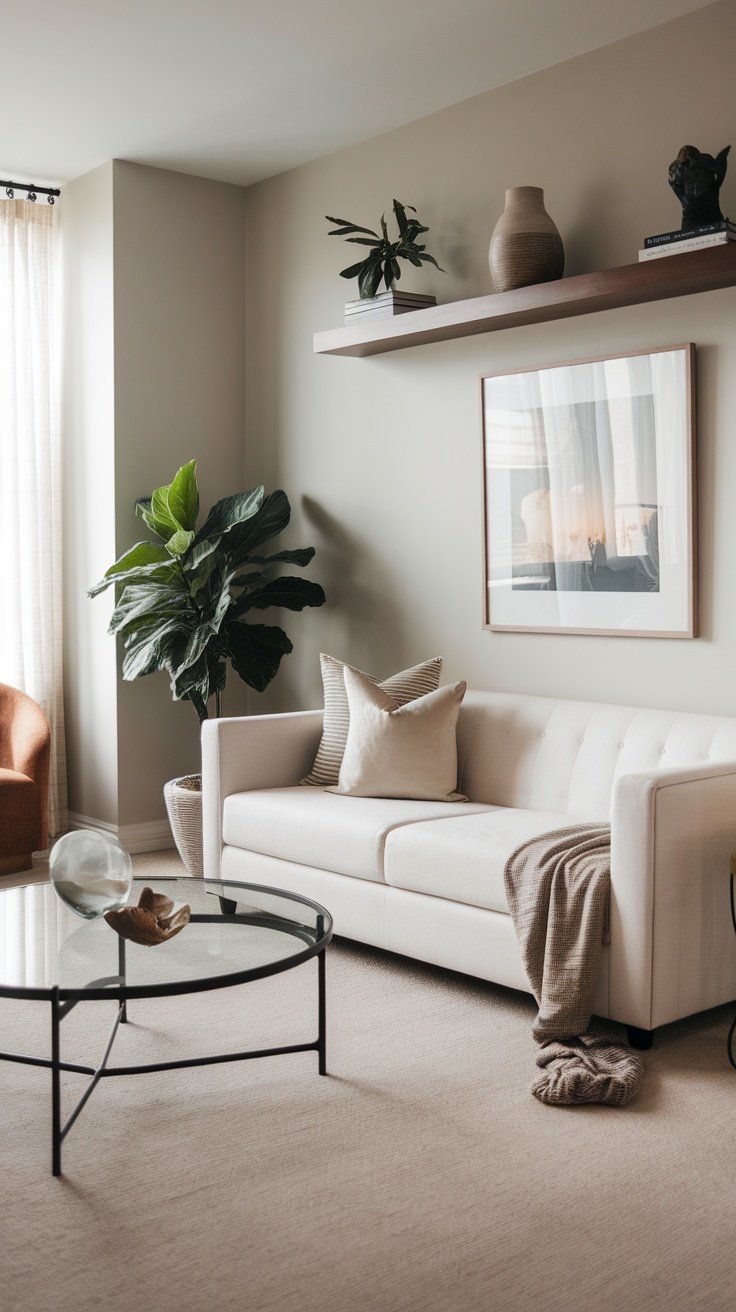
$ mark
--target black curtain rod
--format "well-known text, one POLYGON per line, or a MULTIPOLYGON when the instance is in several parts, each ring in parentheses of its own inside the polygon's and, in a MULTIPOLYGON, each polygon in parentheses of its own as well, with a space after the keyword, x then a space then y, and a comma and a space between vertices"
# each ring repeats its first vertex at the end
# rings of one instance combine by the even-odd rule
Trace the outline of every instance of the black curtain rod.
POLYGON ((48 188, 31 184, 22 183, 0 180, 0 189, 4 188, 8 199, 13 199, 15 190, 21 190, 26 192, 28 200, 35 201, 38 194, 46 195, 49 204, 53 205, 55 202, 55 198, 61 195, 60 189, 48 188))

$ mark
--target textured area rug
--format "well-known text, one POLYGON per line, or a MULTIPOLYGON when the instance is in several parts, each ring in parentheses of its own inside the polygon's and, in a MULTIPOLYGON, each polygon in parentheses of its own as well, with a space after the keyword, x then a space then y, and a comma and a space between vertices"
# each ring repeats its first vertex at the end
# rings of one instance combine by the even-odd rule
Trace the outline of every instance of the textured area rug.
MULTIPOLYGON (((625 1111, 601 1107, 546 1108, 527 1094, 534 1000, 523 995, 340 941, 328 951, 328 1078, 319 1078, 315 1054, 106 1081, 95 1091, 64 1146, 65 1177, 54 1181, 49 1172, 49 1075, 40 1069, 0 1065, 0 1305, 4 1312, 358 1312, 661 1312, 725 1312, 736 1304, 732 1239, 736 1173, 736 1078, 724 1054, 730 1008, 661 1030, 647 1059, 647 1087, 625 1111)), ((152 1060, 252 1044, 298 1041, 315 1032, 316 967, 313 962, 293 972, 232 991, 130 1005, 131 1024, 116 1039, 116 1059, 152 1060)), ((45 1005, 0 1000, 2 1047, 49 1051, 45 1005)), ((99 1056, 111 1017, 110 1003, 79 1006, 64 1023, 64 1051, 84 1059, 99 1056)), ((153 880, 169 857, 138 868, 153 880)), ((67 1100, 79 1086, 79 1076, 65 1079, 67 1100)))

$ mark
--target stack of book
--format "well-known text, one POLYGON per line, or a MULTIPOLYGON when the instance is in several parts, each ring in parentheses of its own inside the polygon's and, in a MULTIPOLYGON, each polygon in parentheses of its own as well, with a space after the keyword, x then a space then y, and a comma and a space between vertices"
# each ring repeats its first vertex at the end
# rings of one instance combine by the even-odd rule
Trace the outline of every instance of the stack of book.
POLYGON ((639 251, 639 261, 647 260, 669 255, 673 255, 712 246, 720 246, 736 239, 736 225, 726 218, 716 223, 704 225, 687 230, 677 230, 645 237, 643 249, 639 251))
POLYGON ((346 325, 354 325, 363 323, 373 318, 383 318, 427 307, 436 305, 436 297, 428 295, 417 294, 393 290, 369 298, 356 300, 346 303, 344 309, 344 321, 346 325))

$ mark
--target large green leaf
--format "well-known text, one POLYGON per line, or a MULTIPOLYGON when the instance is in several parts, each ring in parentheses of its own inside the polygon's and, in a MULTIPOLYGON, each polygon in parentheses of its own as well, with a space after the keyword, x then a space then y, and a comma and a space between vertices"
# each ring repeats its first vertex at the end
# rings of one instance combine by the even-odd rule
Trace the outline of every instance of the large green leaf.
POLYGON ((271 580, 255 590, 244 595, 231 607, 231 615, 238 617, 251 609, 263 609, 272 606, 299 612, 306 606, 319 606, 325 603, 325 595, 321 586, 308 580, 291 575, 271 580))
MULTIPOLYGON (((267 565, 280 562, 293 564, 299 566, 306 566, 313 559, 315 552, 314 546, 303 549, 287 549, 268 556, 248 555, 248 564, 267 565)), ((234 580, 236 584, 241 580, 234 580)))
MULTIPOLYGON (((242 574, 230 579, 230 588, 246 588, 253 589, 258 588, 265 582, 268 576, 262 568, 247 574, 242 574)), ((257 558, 253 557, 248 557, 248 565, 257 558)))
POLYGON ((183 670, 195 664, 206 653, 212 638, 218 634, 229 608, 230 598, 228 588, 221 595, 213 618, 199 625, 191 635, 181 661, 181 669, 183 670))
POLYGON ((241 525, 257 513, 264 500, 265 491, 262 485, 249 490, 223 498, 212 507, 205 522, 196 535, 195 545, 214 535, 228 533, 237 526, 241 525))
POLYGON ((370 260, 370 267, 372 267, 374 262, 369 256, 366 260, 362 261, 352 265, 340 271, 340 276, 347 279, 360 276, 370 260))
POLYGON ((182 592, 167 586, 153 583, 130 583, 125 587, 112 615, 109 628, 110 634, 122 631, 134 622, 146 619, 153 623, 160 619, 185 612, 187 607, 187 598, 182 592))
POLYGON ((172 686, 175 698, 181 699, 191 694, 192 690, 197 690, 205 703, 209 697, 209 672, 206 656, 202 653, 197 661, 186 667, 180 668, 173 677, 172 686))
POLYGON ((188 573, 193 573, 198 570, 202 563, 218 551, 221 541, 221 535, 215 535, 195 543, 190 550, 184 567, 188 573))
POLYGON ((165 545, 166 549, 170 556, 178 558, 186 554, 194 539, 194 533, 190 530, 179 529, 169 538, 165 545))
POLYGON ((246 523, 233 530, 228 539, 230 554, 229 564, 231 572, 239 568, 249 560, 249 553, 280 532, 289 524, 291 509, 288 498, 283 490, 278 490, 265 498, 257 513, 246 523))
POLYGON ((102 580, 88 590, 88 596, 93 597, 105 590, 112 583, 121 581, 122 577, 128 577, 147 567, 154 566, 164 563, 170 565, 170 559, 165 548, 157 544, 143 541, 136 544, 122 555, 106 572, 102 580))
POLYGON ((219 597, 213 597, 213 605, 209 608, 208 615, 208 620, 210 624, 213 635, 218 633, 227 614, 231 605, 231 597, 229 584, 225 582, 219 597))
POLYGON ((406 208, 410 209, 414 213, 416 213, 415 207, 410 206, 406 207, 395 199, 393 201, 393 209, 399 231, 402 237, 406 234, 410 222, 406 216, 406 208))
POLYGON ((172 633, 163 664, 171 676, 173 689, 173 679, 182 666, 183 657, 196 622, 191 623, 177 631, 172 633))
POLYGON ((355 224, 349 221, 329 216, 325 216, 328 222, 340 225, 327 235, 343 235, 353 232, 362 232, 368 234, 377 239, 379 235, 372 230, 355 224))
POLYGON ((168 485, 159 488, 154 491, 151 498, 151 514, 157 524, 163 526, 163 532, 161 527, 157 527, 156 531, 162 536, 169 536, 179 530, 182 526, 172 511, 168 499, 168 485))
MULTIPOLYGON (((191 555, 200 549, 195 546, 182 563, 192 598, 199 604, 202 597, 216 585, 216 580, 212 580, 212 574, 221 573, 227 564, 227 556, 223 560, 222 553, 215 550, 201 558, 195 568, 191 569, 191 555)), ((213 540, 219 547, 220 537, 213 540)))
POLYGON ((153 629, 144 631, 137 635, 131 635, 126 641, 122 671, 124 680, 131 681, 138 677, 156 672, 167 667, 175 641, 180 631, 180 620, 171 619, 153 629))
POLYGON ((182 529, 189 531, 194 530, 199 512, 199 493, 196 472, 197 460, 192 460, 180 467, 168 488, 167 499, 169 511, 182 529))
MULTIPOLYGON (((176 566, 169 556, 168 563, 153 563, 125 572, 114 578, 107 581, 104 585, 108 587, 110 583, 125 584, 141 582, 182 589, 182 585, 177 575, 176 566)), ((103 589, 98 585, 94 592, 98 592, 103 589)))
POLYGON ((152 498, 141 498, 135 502, 135 513, 141 517, 148 528, 152 532, 165 541, 171 534, 172 530, 168 523, 161 522, 153 513, 151 508, 152 498))
POLYGON ((187 700, 191 702, 201 722, 208 717, 208 703, 211 696, 223 688, 225 668, 221 661, 212 668, 204 655, 197 664, 198 665, 171 677, 171 687, 174 698, 178 700, 187 700))
POLYGON ((155 490, 150 498, 141 498, 136 501, 135 508, 136 513, 143 519, 149 529, 164 540, 168 540, 178 529, 182 527, 172 514, 168 504, 168 484, 155 490))
POLYGON ((179 661, 179 671, 182 672, 199 662, 212 636, 212 630, 210 624, 206 623, 198 626, 190 636, 183 658, 179 661))
POLYGON ((277 673, 282 657, 293 650, 293 645, 284 631, 277 626, 254 625, 238 621, 227 624, 226 634, 229 656, 238 675, 250 686, 259 691, 263 691, 277 673))
POLYGON ((359 294, 361 298, 370 298, 376 294, 382 275, 382 268, 380 260, 371 263, 370 259, 363 268, 362 272, 358 275, 359 294))

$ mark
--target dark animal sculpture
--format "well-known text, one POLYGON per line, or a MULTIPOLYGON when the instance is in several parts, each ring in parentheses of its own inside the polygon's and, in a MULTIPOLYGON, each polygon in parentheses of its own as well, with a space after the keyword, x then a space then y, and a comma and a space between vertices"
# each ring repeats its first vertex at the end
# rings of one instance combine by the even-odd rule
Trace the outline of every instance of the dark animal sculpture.
POLYGON ((676 158, 669 167, 669 183, 682 206, 682 217, 681 230, 686 231, 703 225, 714 224, 724 220, 719 203, 719 191, 725 176, 730 145, 721 150, 716 157, 701 152, 693 146, 685 145, 680 149, 676 158))

